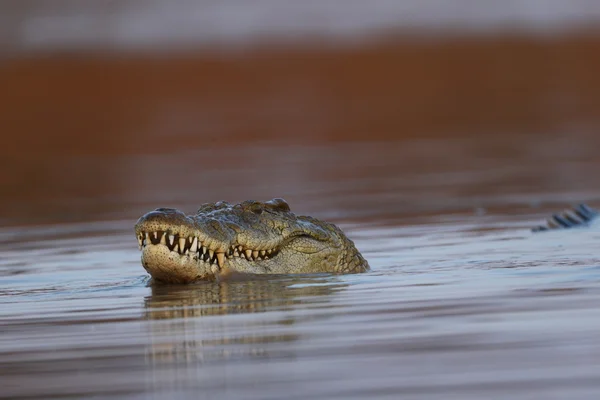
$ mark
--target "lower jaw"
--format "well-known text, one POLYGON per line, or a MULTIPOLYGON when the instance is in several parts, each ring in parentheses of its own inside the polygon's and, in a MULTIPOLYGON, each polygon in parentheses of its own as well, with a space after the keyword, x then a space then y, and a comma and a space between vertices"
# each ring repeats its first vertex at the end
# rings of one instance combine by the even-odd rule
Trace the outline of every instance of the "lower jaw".
POLYGON ((188 283, 205 280, 206 281, 211 281, 216 279, 215 273, 212 271, 211 264, 196 261, 187 256, 182 256, 169 250, 166 246, 160 245, 151 245, 143 248, 142 252, 141 261, 143 266, 146 270, 155 280, 166 283, 188 283))

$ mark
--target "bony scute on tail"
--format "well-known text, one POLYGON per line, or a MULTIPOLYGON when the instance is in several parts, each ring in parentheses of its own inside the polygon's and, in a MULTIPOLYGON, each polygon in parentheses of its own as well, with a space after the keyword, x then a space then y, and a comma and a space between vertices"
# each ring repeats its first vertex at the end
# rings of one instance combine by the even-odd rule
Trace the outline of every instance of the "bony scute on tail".
POLYGON ((310 217, 294 215, 284 199, 277 198, 266 202, 247 201, 234 205, 223 201, 202 205, 195 215, 187 215, 176 209, 160 208, 145 214, 136 222, 135 231, 142 254, 141 261, 145 269, 155 279, 162 282, 185 283, 203 280, 213 280, 232 273, 261 274, 328 273, 356 273, 368 271, 370 267, 351 240, 335 225, 310 217))
POLYGON ((587 226, 595 220, 600 214, 598 211, 584 204, 580 204, 558 214, 554 214, 547 220, 545 224, 532 228, 532 232, 538 232, 559 229, 567 229, 587 226))

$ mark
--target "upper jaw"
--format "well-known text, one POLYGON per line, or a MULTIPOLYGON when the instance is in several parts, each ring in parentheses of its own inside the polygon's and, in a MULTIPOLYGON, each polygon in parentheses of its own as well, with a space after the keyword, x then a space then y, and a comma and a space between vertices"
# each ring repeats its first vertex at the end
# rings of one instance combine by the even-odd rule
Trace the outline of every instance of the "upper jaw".
POLYGON ((189 257, 189 261, 209 263, 214 273, 224 268, 227 258, 233 261, 237 258, 248 261, 260 261, 270 259, 276 256, 279 250, 279 246, 269 247, 269 243, 263 243, 259 246, 250 244, 243 235, 238 235, 225 225, 213 219, 199 220, 174 209, 158 209, 142 216, 136 224, 135 230, 140 250, 150 245, 155 246, 163 245, 171 252, 172 256, 189 257))
POLYGON ((167 247, 169 251, 176 253, 182 256, 196 257, 199 260, 213 264, 217 264, 219 268, 223 268, 226 260, 239 257, 251 261, 259 261, 269 259, 274 257, 280 252, 278 248, 263 250, 258 250, 239 245, 232 244, 224 249, 222 244, 212 247, 214 241, 209 244, 200 240, 198 236, 190 236, 186 237, 171 231, 162 231, 146 232, 141 229, 137 231, 137 239, 140 250, 149 245, 162 245, 167 247))

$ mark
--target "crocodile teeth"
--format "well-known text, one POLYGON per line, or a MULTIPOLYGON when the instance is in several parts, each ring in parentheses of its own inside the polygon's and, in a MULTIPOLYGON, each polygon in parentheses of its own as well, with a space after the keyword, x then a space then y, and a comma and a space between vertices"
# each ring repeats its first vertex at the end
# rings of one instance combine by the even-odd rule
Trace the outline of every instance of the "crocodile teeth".
POLYGON ((219 252, 216 254, 217 258, 218 264, 220 268, 223 268, 225 260, 225 255, 223 252, 219 252))
POLYGON ((142 249, 143 241, 143 237, 138 237, 137 239, 138 241, 140 251, 142 249))
POLYGON ((203 246, 199 239, 191 236, 186 238, 180 237, 174 233, 170 235, 166 232, 162 231, 154 232, 141 232, 137 237, 138 245, 140 249, 149 244, 159 244, 168 245, 172 252, 176 252, 183 256, 194 256, 194 258, 218 266, 219 270, 224 267, 225 260, 234 257, 242 257, 249 261, 260 261, 270 259, 277 251, 276 249, 258 250, 244 249, 242 245, 232 245, 227 251, 216 251, 203 246))
POLYGON ((194 236, 190 249, 190 251, 194 253, 197 252, 198 248, 198 239, 195 237, 194 236))

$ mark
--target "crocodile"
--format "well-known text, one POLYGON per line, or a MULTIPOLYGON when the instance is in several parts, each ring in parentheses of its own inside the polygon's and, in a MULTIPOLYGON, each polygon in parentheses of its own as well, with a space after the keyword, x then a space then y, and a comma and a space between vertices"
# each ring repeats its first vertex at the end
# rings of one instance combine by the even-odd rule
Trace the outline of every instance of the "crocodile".
POLYGON ((369 265, 350 239, 336 225, 307 216, 297 216, 291 211, 287 202, 279 197, 265 202, 249 200, 234 205, 224 201, 203 204, 194 215, 188 215, 174 208, 159 208, 140 217, 135 226, 135 231, 140 249, 142 265, 155 281, 168 283, 188 283, 205 280, 217 280, 239 274, 291 274, 328 273, 343 274, 369 271, 369 265))
MULTIPOLYGON (((141 264, 156 281, 171 283, 188 283, 203 280, 216 280, 238 274, 357 273, 370 271, 369 265, 352 242, 336 225, 306 216, 296 216, 284 199, 276 198, 269 201, 261 202, 251 200, 233 205, 224 201, 203 204, 195 215, 187 215, 177 209, 159 208, 142 216, 134 226, 139 246, 142 251, 141 264)), ((533 232, 582 227, 589 225, 600 215, 598 211, 582 203, 559 214, 552 215, 544 224, 533 228, 533 232)))

